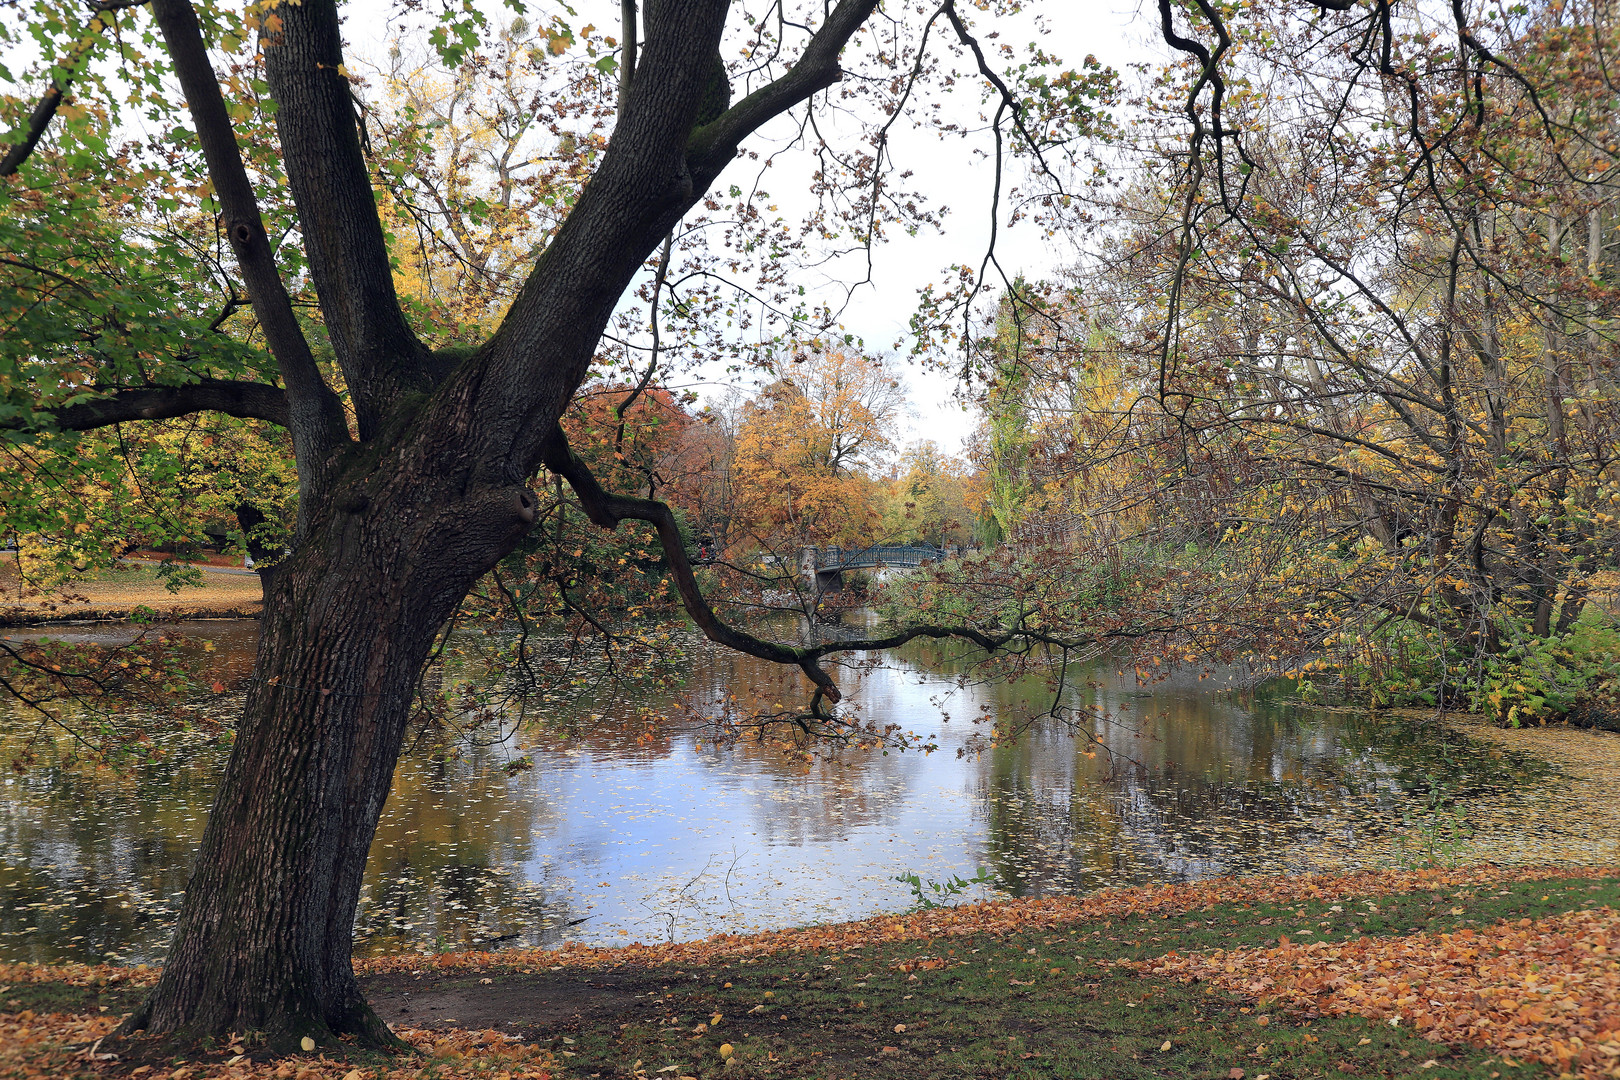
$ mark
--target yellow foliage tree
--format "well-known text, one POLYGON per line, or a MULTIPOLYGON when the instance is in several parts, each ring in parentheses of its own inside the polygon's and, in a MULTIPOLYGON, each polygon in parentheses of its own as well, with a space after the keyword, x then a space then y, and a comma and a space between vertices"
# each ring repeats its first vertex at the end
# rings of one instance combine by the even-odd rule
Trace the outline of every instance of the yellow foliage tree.
POLYGON ((772 551, 800 544, 866 544, 875 540, 880 521, 877 486, 868 471, 878 455, 892 448, 894 425, 903 402, 902 386, 885 361, 837 348, 801 354, 777 369, 778 378, 744 406, 737 431, 733 470, 733 510, 740 537, 772 551))

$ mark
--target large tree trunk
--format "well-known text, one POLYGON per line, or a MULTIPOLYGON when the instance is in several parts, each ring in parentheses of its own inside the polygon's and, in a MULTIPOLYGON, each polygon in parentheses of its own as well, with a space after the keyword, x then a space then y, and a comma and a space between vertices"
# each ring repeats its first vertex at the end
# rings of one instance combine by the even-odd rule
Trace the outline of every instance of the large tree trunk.
POLYGON ((534 516, 534 499, 518 489, 467 499, 463 485, 437 482, 390 454, 387 469, 346 484, 330 513, 287 563, 267 574, 265 607, 255 672, 235 745, 213 806, 168 961, 158 986, 122 1028, 196 1039, 232 1032, 264 1031, 274 1047, 296 1046, 307 1035, 321 1044, 346 1033, 375 1046, 393 1038, 360 995, 351 964, 352 929, 369 849, 388 792, 419 676, 437 634, 471 585, 517 542, 534 516))
MULTIPOLYGON (((195 1039, 231 1032, 264 1031, 275 1048, 348 1034, 377 1045, 392 1038, 360 996, 350 962, 353 921, 368 851, 392 777, 417 679, 437 633, 478 578, 514 548, 537 514, 526 485, 546 459, 559 461, 576 490, 584 485, 599 505, 591 519, 608 527, 627 514, 657 522, 666 547, 679 541, 667 508, 623 510, 567 452, 556 453, 557 422, 585 375, 613 308, 657 243, 702 196, 753 130, 839 80, 838 54, 877 7, 877 0, 838 0, 787 72, 701 124, 729 0, 650 4, 633 86, 607 151, 490 341, 470 357, 446 365, 417 340, 395 298, 387 245, 356 127, 336 0, 285 4, 264 24, 262 41, 282 152, 325 328, 353 405, 358 442, 302 333, 276 263, 190 0, 153 0, 156 13, 193 113, 235 253, 283 377, 279 408, 248 411, 289 425, 299 466, 300 496, 296 551, 267 577, 262 639, 244 717, 207 826, 169 958, 157 988, 121 1029, 195 1039)), ((756 641, 757 655, 801 667, 837 700, 830 678, 792 650, 756 641)), ((744 637, 720 625, 693 586, 682 595, 715 640, 738 645, 744 637)), ((141 400, 104 413, 89 426, 156 415, 141 400)))

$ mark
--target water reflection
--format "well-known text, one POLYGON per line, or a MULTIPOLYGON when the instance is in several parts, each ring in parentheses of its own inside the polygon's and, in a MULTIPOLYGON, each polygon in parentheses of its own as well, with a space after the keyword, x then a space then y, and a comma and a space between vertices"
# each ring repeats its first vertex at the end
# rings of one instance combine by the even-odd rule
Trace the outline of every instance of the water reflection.
MULTIPOLYGON (((1008 722, 1048 708, 1050 689, 1041 678, 963 685, 960 651, 932 644, 908 648, 845 680, 867 716, 913 730, 941 748, 931 755, 851 749, 810 761, 768 740, 717 746, 696 729, 645 736, 641 713, 703 715, 740 693, 765 702, 798 692, 797 675, 737 654, 697 647, 681 689, 586 695, 522 742, 455 754, 424 747, 402 760, 369 863, 358 933, 358 951, 661 940, 846 918, 906 907, 910 892, 892 878, 908 870, 938 881, 989 866, 1018 895, 1256 871, 1293 871, 1387 860, 1389 833, 1420 806, 1439 770, 1469 799, 1530 778, 1534 770, 1433 730, 1407 729, 1239 690, 1229 681, 1187 673, 1146 688, 1100 661, 1072 681, 1063 702, 1104 717, 1091 744, 1045 721, 1014 744, 988 745, 974 716, 1008 722), (527 751, 537 767, 510 777, 505 765, 527 751)), ((66 765, 69 745, 47 746, 39 766, 0 785, 0 958, 41 962, 71 959, 143 961, 161 957, 225 750, 218 740, 194 736, 165 743, 163 757, 119 776, 66 765)), ((214 641, 222 664, 238 672, 251 663, 254 623, 206 623, 189 630, 214 641)), ((0 739, 13 744, 35 727, 22 713, 11 713, 0 739)), ((229 712, 236 706, 227 694, 192 706, 229 712)))

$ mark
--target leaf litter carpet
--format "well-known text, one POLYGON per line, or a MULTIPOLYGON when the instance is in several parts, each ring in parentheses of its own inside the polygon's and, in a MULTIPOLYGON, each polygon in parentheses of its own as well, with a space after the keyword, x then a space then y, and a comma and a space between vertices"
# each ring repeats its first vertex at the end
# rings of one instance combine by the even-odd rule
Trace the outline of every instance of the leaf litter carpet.
MULTIPOLYGON (((1223 990, 1302 1015, 1357 1015, 1416 1028, 1433 1040, 1485 1046, 1511 1060, 1537 1061, 1582 1078, 1620 1078, 1620 913, 1603 908, 1444 934, 1296 944, 1285 939, 1275 948, 1219 950, 1119 964, 1155 977, 1206 981, 1223 990)), ((1620 869, 1478 867, 1219 880, 1191 884, 1111 890, 1089 896, 991 902, 748 937, 724 936, 701 942, 609 949, 590 947, 374 958, 356 964, 366 974, 421 966, 488 971, 702 962, 885 941, 1024 932, 1090 919, 1172 915, 1220 904, 1355 900, 1389 894, 1581 876, 1616 876, 1620 869)), ((548 1051, 518 1043, 497 1031, 400 1031, 430 1059, 359 1068, 315 1054, 268 1062, 230 1056, 148 1076, 190 1080, 404 1080, 424 1077, 535 1080, 564 1075, 548 1051)), ((88 1046, 116 1026, 116 1017, 23 1013, 0 1014, 0 1077, 68 1076, 102 1067, 88 1046)), ((54 966, 0 965, 4 984, 49 981, 85 985, 151 985, 159 969, 79 965, 54 966)))
POLYGON ((1528 918, 1473 931, 1342 942, 1281 943, 1274 948, 1175 955, 1128 965, 1153 976, 1206 981, 1222 989, 1308 1016, 1357 1016, 1415 1028, 1432 1041, 1488 1047, 1505 1058, 1535 1061, 1581 1077, 1620 1077, 1620 913, 1606 908, 1534 920, 1528 918))

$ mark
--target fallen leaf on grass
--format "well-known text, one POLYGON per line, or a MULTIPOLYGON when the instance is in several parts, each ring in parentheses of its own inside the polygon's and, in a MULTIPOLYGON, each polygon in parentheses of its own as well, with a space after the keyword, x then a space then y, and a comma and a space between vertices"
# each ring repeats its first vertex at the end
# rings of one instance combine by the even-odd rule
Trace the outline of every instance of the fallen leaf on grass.
POLYGON ((1229 991, 1274 1002, 1295 1011, 1331 1015, 1356 1015, 1398 1026, 1409 1023, 1431 1041, 1482 1046, 1587 1078, 1620 1076, 1620 913, 1606 907, 1534 920, 1522 919, 1482 929, 1384 939, 1285 945, 1270 949, 1220 950, 1122 965, 1163 977, 1207 981, 1229 991))
MULTIPOLYGON (((448 953, 434 958, 405 954, 357 961, 356 970, 363 974, 416 970, 428 962, 441 969, 597 968, 668 963, 691 964, 817 949, 848 949, 878 944, 978 934, 996 935, 1040 931, 1084 920, 1170 915, 1220 904, 1298 903, 1502 883, 1616 875, 1614 868, 1509 868, 1478 866, 1459 869, 1390 871, 1233 879, 1107 890, 1084 897, 1050 897, 980 903, 834 925, 743 936, 721 935, 705 941, 609 949, 570 944, 559 950, 448 953)), ((516 1080, 551 1076, 556 1066, 549 1053, 530 1047, 513 1048, 503 1034, 455 1031, 399 1032, 424 1052, 440 1059, 428 1066, 406 1065, 377 1073, 379 1080, 414 1080, 426 1067, 447 1080, 489 1071, 477 1063, 496 1062, 516 1080)), ((85 1045, 111 1031, 119 1018, 104 1016, 57 1016, 44 1020, 24 1013, 0 1017, 0 1073, 62 1074, 68 1044, 85 1045)), ((1539 988, 1514 991, 1513 1004, 1528 1026, 1519 1046, 1502 1042, 1520 1058, 1548 1052, 1550 1063, 1584 1068, 1588 1058, 1620 1059, 1620 1041, 1591 1039, 1571 1028, 1563 1036, 1536 1041, 1547 1016, 1552 1030, 1569 1017, 1543 978, 1539 988)), ((161 969, 141 966, 0 964, 0 984, 53 982, 82 987, 151 986, 161 969)), ((206 1064, 190 1080, 229 1076, 245 1080, 273 1077, 283 1065, 246 1062, 222 1074, 223 1064, 206 1064)), ((1318 943, 1283 947, 1289 956, 1348 946, 1318 943)), ((928 970, 948 965, 937 957, 917 958, 913 968, 928 970)), ((1256 972, 1247 969, 1236 977, 1247 994, 1256 972)), ((1620 1062, 1606 1072, 1583 1072, 1588 1076, 1620 1076, 1620 1062)), ((1421 1000, 1446 1001, 1423 986, 1421 1000)), ((321 1077, 337 1077, 335 1061, 321 1077)), ((1611 1036, 1613 1027, 1592 1029, 1611 1036)), ((1528 923, 1515 931, 1529 936, 1528 923)), ((1282 993, 1266 995, 1290 1003, 1282 993)), ((1489 1004, 1506 1009, 1506 999, 1489 1004)), ((1465 941, 1471 930, 1453 936, 1465 941)), ((1605 1000, 1620 1001, 1612 991, 1605 1000)))
MULTIPOLYGON (((986 934, 997 935, 1042 931, 1083 920, 1171 914, 1202 909, 1216 904, 1293 903, 1425 891, 1508 882, 1615 876, 1620 869, 1597 867, 1505 867, 1479 865, 1454 869, 1370 870, 1351 873, 1216 879, 1206 881, 1108 889, 1084 896, 1059 896, 990 901, 871 918, 856 922, 743 935, 719 935, 702 941, 601 948, 570 942, 558 950, 509 949, 496 952, 445 953, 437 961, 439 967, 488 970, 552 966, 591 968, 661 964, 690 965, 814 949, 847 949, 860 945, 986 934)), ((417 953, 356 960, 357 973, 370 974, 416 970, 423 960, 417 953)), ((0 979, 9 979, 5 965, 0 965, 0 979)))

